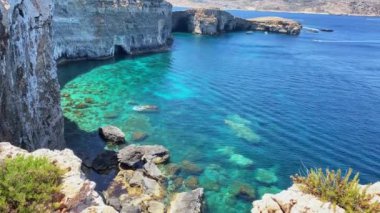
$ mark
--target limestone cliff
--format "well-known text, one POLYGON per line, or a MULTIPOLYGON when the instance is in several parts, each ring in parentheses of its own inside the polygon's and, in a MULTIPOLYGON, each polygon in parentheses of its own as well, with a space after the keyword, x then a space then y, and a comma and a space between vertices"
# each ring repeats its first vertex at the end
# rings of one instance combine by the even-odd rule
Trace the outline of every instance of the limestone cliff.
POLYGON ((188 9, 190 10, 174 12, 172 20, 173 26, 173 32, 188 32, 197 34, 212 35, 219 34, 224 32, 243 31, 263 31, 293 35, 298 35, 302 28, 301 24, 293 20, 276 17, 263 17, 261 18, 248 20, 236 17, 225 11, 218 9, 188 9))
POLYGON ((53 23, 55 47, 54 57, 58 59, 78 59, 110 57, 119 52, 130 54, 135 54, 158 51, 167 49, 172 44, 171 31, 171 15, 172 5, 162 0, 75 0, 55 0, 54 18, 53 23))
POLYGON ((53 5, 52 0, 0 0, 0 58, 0 140, 12 141, 15 145, 23 147, 29 150, 34 150, 41 147, 50 148, 64 148, 63 129, 63 119, 60 105, 59 86, 56 73, 56 65, 53 57, 52 34, 51 30, 52 14, 53 5))

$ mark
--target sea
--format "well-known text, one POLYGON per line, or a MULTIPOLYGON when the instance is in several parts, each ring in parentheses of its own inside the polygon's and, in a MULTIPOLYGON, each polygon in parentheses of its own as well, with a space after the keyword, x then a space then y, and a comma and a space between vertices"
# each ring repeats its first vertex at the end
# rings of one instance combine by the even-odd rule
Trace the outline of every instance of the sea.
MULTIPOLYGON (((205 188, 206 212, 221 213, 250 212, 253 200, 260 199, 264 193, 276 193, 292 185, 290 175, 305 174, 309 168, 342 169, 343 173, 350 168, 360 173, 360 182, 364 184, 380 181, 380 17, 343 16, 243 11, 229 11, 234 15, 244 18, 267 16, 278 16, 298 20, 305 28, 299 36, 260 32, 249 34, 245 32, 228 33, 217 36, 204 36, 181 33, 174 33, 174 43, 171 51, 134 57, 120 57, 103 61, 89 61, 73 62, 60 66, 58 71, 65 119, 65 136, 68 146, 87 164, 106 149, 118 151, 118 147, 108 145, 98 136, 98 128, 107 125, 117 126, 126 133, 127 144, 156 144, 165 146, 170 152, 170 165, 182 168, 178 174, 170 179, 169 184, 178 184, 171 193, 190 190, 195 187, 205 188), (144 113, 133 111, 134 105, 157 105, 160 111, 153 113, 144 113), (143 142, 132 141, 134 133, 143 133, 149 135, 143 142), (333 32, 310 32, 309 28, 332 29, 333 32)), ((87 176, 97 183, 97 191, 105 190, 117 171, 100 174, 86 167, 87 176)))

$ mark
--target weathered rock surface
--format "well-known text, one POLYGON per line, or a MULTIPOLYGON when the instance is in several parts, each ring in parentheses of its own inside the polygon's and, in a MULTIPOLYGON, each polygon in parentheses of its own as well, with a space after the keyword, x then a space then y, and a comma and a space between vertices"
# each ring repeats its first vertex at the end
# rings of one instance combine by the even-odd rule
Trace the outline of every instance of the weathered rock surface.
POLYGON ((263 31, 281 33, 286 34, 295 35, 299 34, 302 28, 301 24, 295 21, 288 19, 277 17, 262 17, 258 18, 250 19, 248 20, 252 23, 252 27, 251 30, 263 31))
POLYGON ((2 0, 0 4, 0 114, 1 121, 0 124, 0 140, 9 141, 16 145, 30 150, 34 150, 40 148, 63 148, 65 145, 63 135, 63 119, 60 104, 59 86, 56 71, 56 65, 53 56, 52 33, 51 26, 53 5, 52 0, 2 0))
MULTIPOLYGON (((253 202, 253 206, 252 213, 281 213, 285 212, 290 213, 296 213, 300 212, 311 213, 327 212, 336 213, 344 213, 345 211, 342 207, 336 206, 329 202, 323 202, 316 197, 312 195, 303 193, 297 186, 298 185, 293 185, 292 187, 277 194, 265 194, 262 199, 253 202)), ((374 195, 373 201, 380 201, 380 182, 369 186, 367 193, 374 195)))
POLYGON ((77 59, 100 58, 113 56, 119 52, 130 54, 135 54, 165 50, 169 48, 172 42, 171 33, 171 15, 172 5, 162 0, 107 0, 89 1, 67 0, 55 0, 54 18, 53 23, 55 48, 54 57, 58 59, 77 59))
POLYGON ((176 194, 171 202, 170 207, 168 213, 198 213, 203 212, 203 193, 204 193, 202 188, 198 188, 190 192, 184 192, 176 194))
POLYGON ((122 165, 121 169, 117 176, 112 182, 106 191, 103 192, 105 198, 108 204, 112 206, 119 211, 124 212, 165 212, 165 206, 163 203, 165 195, 165 178, 156 164, 165 162, 169 157, 169 153, 167 149, 162 146, 142 146, 130 145, 119 151, 118 156, 119 161, 122 165), (125 170, 123 165, 128 167, 125 170))
POLYGON ((100 135, 105 141, 117 144, 124 143, 125 141, 125 135, 118 127, 112 126, 105 126, 99 128, 99 133, 100 135))
POLYGON ((152 162, 156 164, 162 163, 167 161, 169 158, 169 152, 165 147, 157 145, 152 145, 140 146, 134 145, 130 145, 120 150, 118 154, 118 158, 119 162, 126 165, 126 166, 135 168, 140 167, 147 162, 152 162))
POLYGON ((226 32, 243 31, 264 31, 287 34, 294 35, 298 35, 302 28, 301 24, 293 20, 276 17, 263 17, 261 18, 248 20, 236 17, 225 11, 218 9, 190 9, 190 10, 174 12, 172 18, 173 28, 173 32, 188 32, 197 34, 214 35, 226 32))
POLYGON ((112 213, 116 212, 113 208, 104 204, 102 197, 94 190, 95 186, 95 183, 88 180, 81 170, 81 160, 77 157, 74 154, 71 150, 67 149, 60 151, 56 150, 40 149, 30 153, 20 148, 13 146, 9 143, 0 143, 0 162, 4 161, 4 159, 14 157, 18 155, 41 157, 46 157, 47 159, 66 172, 63 177, 62 181, 61 190, 64 196, 62 201, 62 206, 65 206, 68 212, 107 212, 112 213))

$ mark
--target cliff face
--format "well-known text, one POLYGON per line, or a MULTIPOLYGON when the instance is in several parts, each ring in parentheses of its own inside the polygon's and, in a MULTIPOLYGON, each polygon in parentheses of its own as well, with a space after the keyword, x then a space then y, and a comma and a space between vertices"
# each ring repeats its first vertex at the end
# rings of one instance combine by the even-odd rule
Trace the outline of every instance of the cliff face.
POLYGON ((54 18, 53 22, 55 48, 54 55, 55 58, 69 59, 109 57, 120 52, 131 54, 135 54, 158 51, 167 49, 172 44, 171 31, 171 13, 172 5, 162 0, 89 0, 55 0, 54 18))
POLYGON ((276 17, 265 17, 248 20, 236 17, 225 11, 217 9, 190 9, 190 10, 174 12, 172 18, 173 28, 173 32, 186 32, 198 34, 213 35, 225 32, 242 31, 252 30, 253 31, 263 31, 295 35, 299 34, 302 28, 301 24, 293 20, 276 17))
POLYGON ((64 148, 63 129, 63 119, 60 105, 59 86, 56 73, 56 66, 53 56, 51 25, 53 4, 51 0, 1 0, 0 7, 1 12, 0 17, 0 140, 12 141, 15 145, 31 150, 43 147, 48 148, 64 148))

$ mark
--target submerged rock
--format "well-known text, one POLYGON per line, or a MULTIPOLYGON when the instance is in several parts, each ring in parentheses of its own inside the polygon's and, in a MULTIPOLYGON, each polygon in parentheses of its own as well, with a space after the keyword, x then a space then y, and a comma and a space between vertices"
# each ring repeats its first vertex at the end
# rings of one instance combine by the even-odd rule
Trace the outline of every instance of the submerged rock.
POLYGON ((145 140, 147 137, 148 139, 148 134, 144 132, 138 131, 136 133, 135 131, 132 135, 132 140, 136 142, 139 142, 145 140))
POLYGON ((198 189, 188 192, 177 193, 172 200, 170 206, 168 213, 199 213, 203 212, 203 197, 204 191, 203 193, 203 188, 198 188, 198 189))
POLYGON ((125 143, 125 135, 118 127, 112 126, 107 126, 103 127, 100 127, 99 129, 99 133, 102 138, 108 142, 119 144, 121 143, 125 143))
POLYGON ((238 137, 246 140, 253 143, 259 143, 261 139, 261 137, 252 130, 249 126, 250 123, 251 125, 251 122, 247 120, 242 118, 238 115, 234 115, 232 116, 228 116, 224 121, 226 125, 228 125, 235 134, 238 137))
POLYGON ((181 165, 181 169, 185 172, 191 174, 199 174, 203 172, 203 169, 197 165, 187 160, 184 160, 181 165))
POLYGON ((214 9, 191 9, 184 11, 179 11, 173 12, 172 20, 173 24, 173 32, 188 32, 197 34, 214 35, 225 32, 244 31, 264 31, 294 35, 298 35, 302 28, 301 24, 293 20, 276 17, 265 17, 248 20, 236 17, 225 11, 216 8, 214 9))
POLYGON ((195 189, 199 187, 199 182, 197 177, 193 176, 189 176, 184 182, 184 184, 187 188, 191 189, 195 189))
POLYGON ((276 183, 278 181, 278 177, 276 175, 275 171, 272 169, 266 169, 260 168, 258 169, 257 169, 254 175, 256 180, 263 183, 270 184, 276 183))

